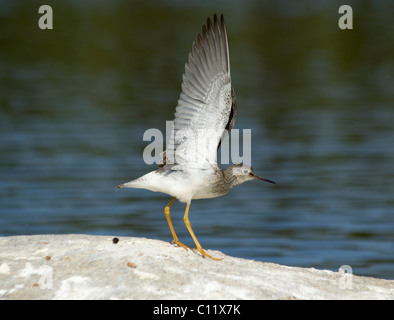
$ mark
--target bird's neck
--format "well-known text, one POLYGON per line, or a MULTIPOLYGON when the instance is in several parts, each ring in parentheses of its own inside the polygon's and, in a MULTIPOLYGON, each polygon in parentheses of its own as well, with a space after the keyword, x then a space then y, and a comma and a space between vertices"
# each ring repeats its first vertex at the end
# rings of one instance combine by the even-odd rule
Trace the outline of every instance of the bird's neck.
POLYGON ((232 166, 231 166, 227 168, 223 171, 224 176, 224 180, 226 184, 227 184, 231 187, 233 187, 239 184, 238 181, 237 176, 233 174, 232 166))

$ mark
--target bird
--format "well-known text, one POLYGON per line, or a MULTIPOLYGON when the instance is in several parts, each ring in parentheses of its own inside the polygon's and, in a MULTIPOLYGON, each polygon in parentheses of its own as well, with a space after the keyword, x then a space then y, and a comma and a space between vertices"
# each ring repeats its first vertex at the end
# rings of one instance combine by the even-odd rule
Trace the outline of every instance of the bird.
POLYGON ((274 181, 258 176, 250 165, 241 163, 233 164, 222 171, 217 162, 217 154, 222 138, 229 134, 234 125, 238 110, 234 90, 231 84, 229 50, 225 20, 222 13, 219 19, 215 12, 212 21, 209 16, 193 43, 182 79, 182 89, 176 109, 174 123, 170 138, 157 169, 129 182, 115 186, 118 188, 140 188, 171 195, 172 199, 164 209, 165 214, 173 239, 172 243, 187 250, 190 248, 180 242, 175 232, 170 215, 170 208, 176 199, 183 203, 187 203, 183 220, 196 246, 195 251, 200 252, 202 256, 217 260, 221 260, 210 255, 203 249, 194 233, 189 220, 189 209, 192 200, 212 198, 223 196, 236 186, 250 180, 260 180, 275 183, 274 181))

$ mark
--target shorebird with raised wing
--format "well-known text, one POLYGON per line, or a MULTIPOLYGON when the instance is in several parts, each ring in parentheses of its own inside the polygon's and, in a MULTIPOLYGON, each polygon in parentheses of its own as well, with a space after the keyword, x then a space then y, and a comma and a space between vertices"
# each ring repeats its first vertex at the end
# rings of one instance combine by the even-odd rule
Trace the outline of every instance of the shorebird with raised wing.
POLYGON ((208 18, 192 47, 183 77, 182 89, 176 110, 173 130, 165 152, 157 170, 151 172, 137 179, 117 186, 117 188, 141 188, 156 192, 166 193, 173 197, 164 210, 173 238, 173 243, 188 250, 188 247, 179 241, 174 229, 170 216, 170 207, 176 199, 186 204, 184 222, 199 251, 202 255, 217 260, 221 260, 211 256, 202 248, 193 231, 188 217, 190 204, 193 199, 202 199, 222 196, 236 186, 250 180, 257 179, 273 183, 273 181, 261 177, 255 174, 251 166, 244 164, 234 164, 224 170, 219 167, 217 161, 217 154, 222 137, 229 133, 234 126, 237 113, 237 105, 233 88, 231 84, 229 52, 225 22, 223 16, 219 19, 215 13, 213 20, 208 18))

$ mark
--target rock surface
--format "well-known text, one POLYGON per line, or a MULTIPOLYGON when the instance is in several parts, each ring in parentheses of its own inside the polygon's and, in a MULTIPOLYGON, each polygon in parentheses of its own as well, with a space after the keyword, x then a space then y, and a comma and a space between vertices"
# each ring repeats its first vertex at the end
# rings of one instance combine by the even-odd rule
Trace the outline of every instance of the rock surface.
POLYGON ((119 242, 115 244, 112 236, 68 235, 38 235, 34 236, 0 237, 0 299, 394 299, 394 281, 357 276, 349 274, 308 268, 290 267, 227 256, 217 251, 208 251, 212 256, 224 259, 217 261, 205 258, 191 250, 186 250, 162 241, 142 238, 132 238, 120 237, 119 242))

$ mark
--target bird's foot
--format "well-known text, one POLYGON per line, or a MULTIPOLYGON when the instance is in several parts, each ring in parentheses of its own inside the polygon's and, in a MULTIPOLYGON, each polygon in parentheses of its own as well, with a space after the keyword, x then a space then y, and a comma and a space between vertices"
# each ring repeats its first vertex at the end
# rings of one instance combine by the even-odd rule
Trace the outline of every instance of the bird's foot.
POLYGON ((205 251, 204 251, 202 247, 197 247, 196 249, 192 249, 196 252, 197 251, 201 253, 202 255, 207 257, 213 260, 215 260, 219 261, 223 259, 224 258, 217 258, 213 257, 210 255, 205 251))
POLYGON ((175 239, 170 243, 175 244, 180 247, 184 248, 186 250, 190 248, 188 247, 182 243, 177 239, 175 239))

